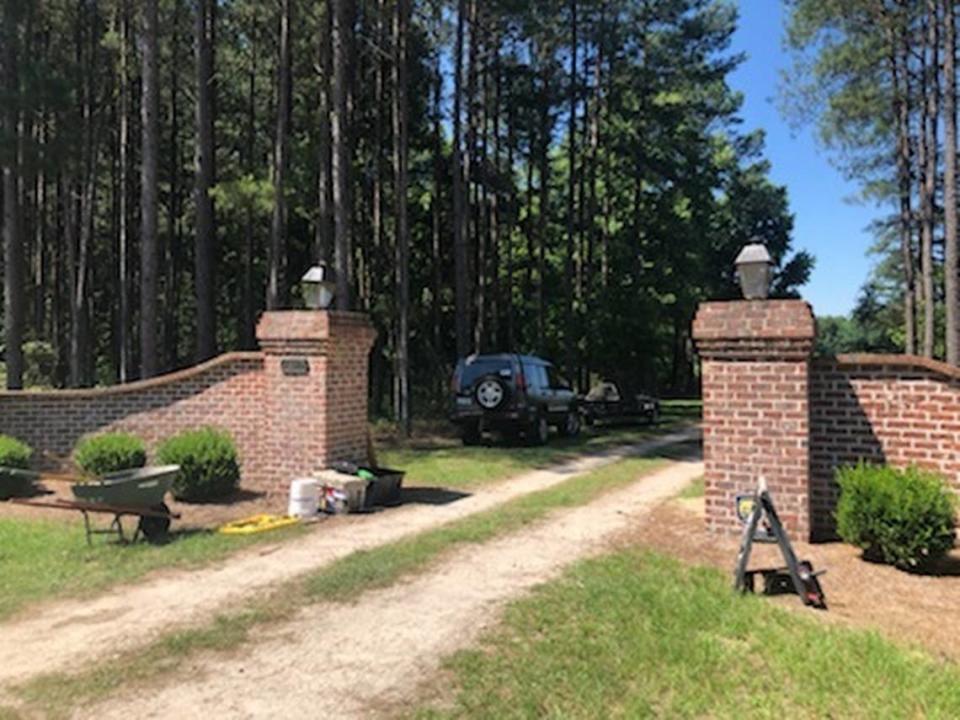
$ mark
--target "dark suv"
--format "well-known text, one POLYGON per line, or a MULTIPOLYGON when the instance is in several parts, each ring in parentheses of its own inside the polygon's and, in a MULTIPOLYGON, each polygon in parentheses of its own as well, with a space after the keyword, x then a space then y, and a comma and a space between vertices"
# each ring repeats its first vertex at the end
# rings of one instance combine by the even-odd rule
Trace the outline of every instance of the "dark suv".
POLYGON ((538 357, 509 354, 473 355, 459 361, 453 377, 451 419, 460 429, 464 444, 477 444, 484 430, 498 431, 513 436, 523 436, 533 444, 545 444, 549 437, 549 426, 556 426, 562 436, 576 436, 581 428, 576 394, 551 363, 538 357))

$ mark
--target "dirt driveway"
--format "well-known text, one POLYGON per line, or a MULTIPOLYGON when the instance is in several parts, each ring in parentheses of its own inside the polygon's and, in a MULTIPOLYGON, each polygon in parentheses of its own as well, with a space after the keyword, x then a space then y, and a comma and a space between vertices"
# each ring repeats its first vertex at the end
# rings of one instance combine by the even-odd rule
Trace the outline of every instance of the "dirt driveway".
POLYGON ((261 546, 233 557, 220 566, 191 571, 160 572, 135 585, 121 587, 92 600, 70 600, 33 608, 29 617, 18 616, 0 626, 0 689, 39 674, 82 667, 101 657, 142 646, 172 629, 208 621, 223 609, 359 550, 387 543, 486 510, 520 496, 546 488, 628 456, 641 454, 699 437, 698 429, 688 429, 641 443, 618 448, 508 479, 447 505, 408 505, 388 513, 351 517, 349 522, 323 523, 322 527, 291 544, 261 546))
POLYGON ((655 506, 704 473, 698 460, 672 462, 667 468, 644 476, 626 488, 575 509, 556 513, 524 530, 455 553, 429 572, 381 591, 366 593, 355 604, 323 604, 305 607, 290 621, 270 628, 254 643, 229 657, 211 656, 196 658, 186 672, 187 680, 75 712, 77 718, 106 718, 151 717, 204 718, 214 715, 233 718, 276 717, 365 718, 395 708, 417 695, 419 681, 431 679, 447 655, 470 644, 497 621, 504 604, 533 587, 556 577, 565 567, 582 558, 606 550, 612 538, 634 526, 655 506))

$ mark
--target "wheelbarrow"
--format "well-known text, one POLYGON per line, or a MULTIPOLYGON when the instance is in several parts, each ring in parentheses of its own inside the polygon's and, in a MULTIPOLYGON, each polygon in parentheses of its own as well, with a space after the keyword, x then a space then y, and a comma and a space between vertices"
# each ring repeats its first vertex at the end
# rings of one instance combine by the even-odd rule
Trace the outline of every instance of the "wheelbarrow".
POLYGON ((136 542, 141 534, 149 541, 157 541, 166 538, 172 519, 179 519, 180 515, 171 512, 164 499, 180 469, 178 465, 169 465, 134 469, 111 473, 95 479, 71 483, 71 487, 75 500, 38 501, 23 499, 12 499, 13 503, 30 506, 77 511, 83 515, 87 542, 91 546, 93 534, 116 534, 122 543, 126 542, 122 522, 124 516, 138 517, 139 521, 132 541, 136 542), (109 528, 105 530, 91 528, 89 517, 91 513, 110 514, 114 516, 109 528))

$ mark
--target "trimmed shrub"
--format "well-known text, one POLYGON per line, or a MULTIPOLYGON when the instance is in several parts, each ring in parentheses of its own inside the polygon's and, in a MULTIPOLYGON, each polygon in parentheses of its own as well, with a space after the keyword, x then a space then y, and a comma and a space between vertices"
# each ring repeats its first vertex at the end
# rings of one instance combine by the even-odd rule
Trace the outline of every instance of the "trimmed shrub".
POLYGON ((25 443, 10 436, 4 435, 0 435, 0 466, 19 469, 28 469, 33 452, 32 448, 25 443))
POLYGON ((956 499, 941 477, 914 467, 901 470, 890 467, 863 464, 839 469, 836 477, 841 491, 836 513, 838 533, 845 541, 861 548, 866 558, 883 562, 904 569, 915 569, 941 557, 953 547, 956 534, 956 499))
POLYGON ((143 467, 146 462, 146 450, 144 442, 139 438, 131 434, 116 432, 92 436, 82 439, 77 445, 74 451, 74 460, 80 469, 85 473, 98 476, 119 471, 143 467))
POLYGON ((201 502, 223 497, 235 490, 239 483, 240 469, 236 448, 233 440, 227 432, 208 427, 183 432, 166 440, 157 450, 157 463, 164 465, 179 465, 182 469, 173 485, 173 493, 176 499, 184 501, 201 502))

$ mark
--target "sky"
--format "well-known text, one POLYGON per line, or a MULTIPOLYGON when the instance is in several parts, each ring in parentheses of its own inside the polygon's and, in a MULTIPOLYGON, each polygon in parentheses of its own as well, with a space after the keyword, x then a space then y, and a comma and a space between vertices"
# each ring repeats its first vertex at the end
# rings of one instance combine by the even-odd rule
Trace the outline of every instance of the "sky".
POLYGON ((858 293, 876 259, 866 254, 873 240, 867 228, 871 220, 885 213, 882 208, 849 202, 859 188, 844 179, 840 171, 830 164, 828 151, 816 142, 813 128, 793 129, 781 116, 776 102, 781 70, 789 66, 789 55, 783 48, 784 22, 782 0, 738 0, 740 11, 739 27, 734 37, 732 51, 747 53, 747 59, 731 77, 731 86, 744 94, 743 117, 745 130, 760 128, 766 131, 766 156, 772 162, 772 181, 787 187, 791 209, 795 217, 794 248, 807 250, 816 257, 816 265, 809 283, 801 292, 818 315, 847 314, 853 308, 858 293))

